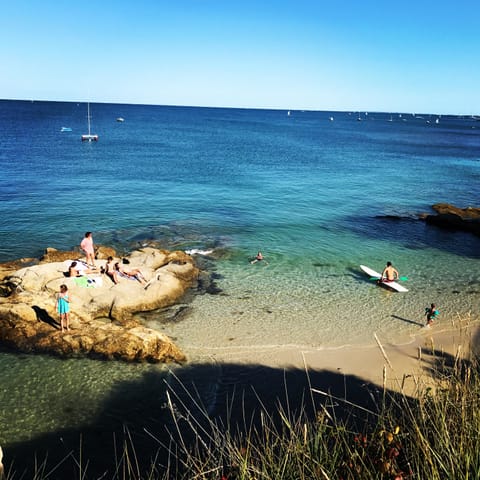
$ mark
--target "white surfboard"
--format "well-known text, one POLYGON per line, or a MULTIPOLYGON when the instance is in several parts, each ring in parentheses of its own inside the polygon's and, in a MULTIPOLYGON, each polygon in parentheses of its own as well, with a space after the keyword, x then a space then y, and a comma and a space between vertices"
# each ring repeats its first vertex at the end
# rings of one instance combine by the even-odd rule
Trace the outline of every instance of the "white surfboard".
MULTIPOLYGON (((408 292, 408 289, 407 289, 398 283, 396 282, 389 281, 385 281, 380 283, 382 284, 380 285, 388 287, 396 291, 401 292, 408 292)), ((381 278, 381 274, 370 268, 366 266, 360 264, 360 268, 368 275, 373 278, 377 278, 379 279, 381 278)))

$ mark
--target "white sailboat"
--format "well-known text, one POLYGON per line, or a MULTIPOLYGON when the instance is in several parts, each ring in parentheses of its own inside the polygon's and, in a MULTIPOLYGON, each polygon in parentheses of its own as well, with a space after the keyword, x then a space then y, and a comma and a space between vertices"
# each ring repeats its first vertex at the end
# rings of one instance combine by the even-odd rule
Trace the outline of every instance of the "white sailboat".
POLYGON ((96 134, 92 134, 91 131, 91 122, 90 107, 88 102, 87 105, 87 112, 88 130, 88 134, 84 134, 81 136, 81 140, 90 142, 94 141, 98 141, 98 135, 96 134))

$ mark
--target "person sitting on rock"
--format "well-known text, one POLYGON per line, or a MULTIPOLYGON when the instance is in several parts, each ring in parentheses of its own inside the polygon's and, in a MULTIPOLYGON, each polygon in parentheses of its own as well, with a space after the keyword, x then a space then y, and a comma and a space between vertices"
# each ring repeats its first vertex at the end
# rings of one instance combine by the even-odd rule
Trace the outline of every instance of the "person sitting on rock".
POLYGON ((118 284, 118 273, 116 269, 114 264, 113 257, 109 256, 106 263, 104 272, 110 277, 115 284, 118 284))
POLYGON ((115 269, 118 273, 120 276, 134 280, 135 280, 139 281, 143 286, 147 283, 145 278, 139 269, 136 268, 128 271, 125 271, 123 267, 121 266, 119 262, 118 262, 116 263, 115 264, 115 269))

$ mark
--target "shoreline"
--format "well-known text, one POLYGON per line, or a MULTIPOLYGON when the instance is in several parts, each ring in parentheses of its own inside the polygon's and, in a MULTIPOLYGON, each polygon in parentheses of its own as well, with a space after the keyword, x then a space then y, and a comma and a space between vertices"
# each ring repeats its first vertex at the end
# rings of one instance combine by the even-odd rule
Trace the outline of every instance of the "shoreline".
MULTIPOLYGON (((436 357, 440 353, 454 358, 459 355, 463 358, 469 354, 469 348, 480 325, 480 320, 477 315, 468 314, 463 316, 457 314, 456 318, 449 314, 450 321, 444 318, 428 328, 412 320, 396 317, 410 324, 415 323, 420 326, 413 332, 404 332, 395 340, 386 340, 382 333, 378 331, 378 336, 372 331, 369 337, 371 341, 355 344, 310 346, 305 344, 285 343, 260 344, 246 343, 247 337, 243 338, 240 345, 221 343, 214 344, 214 340, 207 345, 201 341, 211 337, 212 333, 208 326, 202 325, 208 337, 197 339, 197 345, 189 343, 182 345, 168 329, 151 327, 173 339, 174 343, 187 355, 187 366, 193 366, 203 363, 221 364, 235 363, 241 366, 256 365, 284 369, 328 370, 362 378, 366 381, 395 390, 405 387, 405 376, 416 379, 409 382, 408 392, 413 392, 418 386, 417 379, 428 382, 429 372, 426 358, 436 357)), ((196 319, 201 323, 209 324, 201 319, 196 319)), ((185 324, 182 320, 180 328, 185 328, 185 324)))
POLYGON ((454 324, 448 325, 437 324, 429 328, 422 328, 421 332, 412 336, 411 341, 399 344, 389 343, 383 344, 380 339, 374 337, 370 345, 346 345, 338 347, 302 348, 291 346, 272 346, 267 349, 255 346, 250 349, 243 347, 219 347, 215 350, 198 348, 204 352, 193 353, 187 349, 183 349, 189 358, 187 365, 196 365, 209 361, 218 365, 234 363, 246 366, 256 365, 286 369, 301 369, 313 371, 328 371, 354 376, 379 387, 413 396, 428 387, 433 387, 433 370, 436 363, 445 362, 449 364, 459 360, 468 360, 472 353, 477 353, 476 339, 480 334, 480 322, 467 318, 457 320, 454 324))

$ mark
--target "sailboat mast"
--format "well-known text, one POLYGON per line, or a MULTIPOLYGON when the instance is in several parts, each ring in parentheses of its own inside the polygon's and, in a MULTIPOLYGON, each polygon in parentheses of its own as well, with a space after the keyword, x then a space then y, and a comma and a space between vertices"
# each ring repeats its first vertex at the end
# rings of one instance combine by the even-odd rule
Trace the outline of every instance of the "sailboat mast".
POLYGON ((87 104, 87 113, 88 129, 88 134, 90 137, 91 133, 90 118, 90 112, 89 101, 87 104))
POLYGON ((91 130, 91 124, 90 105, 88 101, 87 103, 87 118, 88 130, 88 134, 82 135, 82 141, 86 141, 90 142, 94 141, 98 141, 98 135, 92 135, 91 130))

